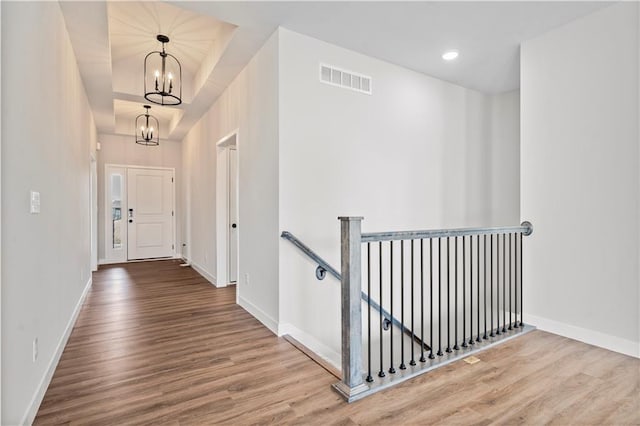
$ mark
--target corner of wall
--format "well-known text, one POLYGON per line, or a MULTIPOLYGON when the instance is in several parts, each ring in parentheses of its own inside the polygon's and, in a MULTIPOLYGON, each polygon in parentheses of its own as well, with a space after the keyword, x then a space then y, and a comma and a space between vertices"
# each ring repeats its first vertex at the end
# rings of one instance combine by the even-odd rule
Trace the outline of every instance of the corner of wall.
POLYGON ((23 425, 31 425, 35 420, 38 410, 48 388, 67 343, 72 332, 83 304, 92 285, 92 278, 89 279, 85 286, 80 298, 77 302, 70 318, 61 337, 58 342, 54 353, 47 366, 46 372, 39 384, 32 398, 25 416, 20 423, 23 425))

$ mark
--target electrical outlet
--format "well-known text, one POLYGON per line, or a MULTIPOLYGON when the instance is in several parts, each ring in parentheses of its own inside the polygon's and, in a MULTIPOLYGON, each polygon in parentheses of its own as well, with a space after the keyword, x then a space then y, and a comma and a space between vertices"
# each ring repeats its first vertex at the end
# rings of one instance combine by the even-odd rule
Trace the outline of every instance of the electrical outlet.
POLYGON ((38 337, 34 338, 32 348, 32 362, 35 363, 38 357, 38 337))
POLYGON ((249 286, 250 282, 249 273, 245 273, 244 275, 245 281, 245 285, 249 286))

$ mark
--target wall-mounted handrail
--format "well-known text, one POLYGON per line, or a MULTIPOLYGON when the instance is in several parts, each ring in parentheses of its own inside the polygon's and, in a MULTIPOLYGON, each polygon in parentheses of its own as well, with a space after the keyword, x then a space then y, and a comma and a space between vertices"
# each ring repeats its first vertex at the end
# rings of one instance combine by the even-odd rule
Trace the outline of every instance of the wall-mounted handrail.
MULTIPOLYGON (((340 282, 342 278, 340 273, 300 240, 288 231, 282 231, 281 238, 288 240, 298 248, 318 265, 318 269, 316 272, 316 278, 320 280, 324 279, 324 273, 320 271, 325 271, 329 273, 340 282)), ((392 324, 397 327, 403 329, 406 334, 414 339, 418 344, 422 344, 427 349, 431 348, 422 341, 422 340, 409 329, 406 326, 402 327, 402 323, 379 305, 375 300, 368 297, 367 293, 363 291, 361 293, 361 299, 377 312, 381 312, 388 324, 392 324)))
MULTIPOLYGON (((317 264, 323 271, 328 272, 338 280, 340 281, 341 277, 340 273, 312 250, 298 239, 294 235, 287 231, 282 231, 281 237, 289 241, 297 247, 317 264)), ((324 274, 316 272, 316 277, 320 280, 324 278, 324 274)))
POLYGON ((425 239, 440 238, 476 235, 504 234, 513 233, 521 233, 526 236, 530 235, 533 231, 533 227, 530 222, 526 221, 519 226, 500 227, 465 228, 432 230, 404 231, 388 232, 362 233, 361 238, 362 243, 368 242, 372 242, 396 240, 408 240, 425 239))

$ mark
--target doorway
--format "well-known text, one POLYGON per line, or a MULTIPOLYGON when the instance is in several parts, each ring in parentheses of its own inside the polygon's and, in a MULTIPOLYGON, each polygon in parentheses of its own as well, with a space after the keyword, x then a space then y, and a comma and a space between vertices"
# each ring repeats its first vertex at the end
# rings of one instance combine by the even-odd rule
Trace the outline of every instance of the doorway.
POLYGON ((242 225, 239 221, 239 214, 238 197, 239 191, 238 176, 238 132, 234 131, 216 144, 217 159, 216 166, 216 250, 217 254, 216 263, 217 273, 216 286, 221 287, 237 284, 239 272, 239 236, 242 225))
POLYGON ((115 263, 127 261, 175 257, 175 194, 174 169, 131 166, 105 165, 105 240, 105 263, 115 263))
POLYGON ((229 284, 237 284, 238 266, 237 252, 238 248, 238 237, 237 192, 237 153, 235 145, 228 148, 228 224, 229 234, 227 247, 228 257, 229 284))

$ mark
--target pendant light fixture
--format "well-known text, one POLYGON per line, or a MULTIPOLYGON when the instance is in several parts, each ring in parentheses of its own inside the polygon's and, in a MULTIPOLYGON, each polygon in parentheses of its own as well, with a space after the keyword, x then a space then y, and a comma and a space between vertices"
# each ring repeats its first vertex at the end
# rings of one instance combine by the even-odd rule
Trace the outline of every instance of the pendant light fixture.
POLYGON ((144 105, 145 113, 137 116, 135 122, 136 128, 135 132, 136 136, 136 143, 148 146, 155 146, 159 145, 159 123, 157 119, 149 114, 150 106, 148 105, 144 105))
POLYGON ((156 38, 162 45, 162 51, 153 51, 146 55, 144 65, 144 97, 151 102, 162 105, 178 105, 182 103, 182 80, 181 65, 177 58, 165 51, 165 44, 171 40, 165 35, 159 34, 156 38))

